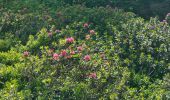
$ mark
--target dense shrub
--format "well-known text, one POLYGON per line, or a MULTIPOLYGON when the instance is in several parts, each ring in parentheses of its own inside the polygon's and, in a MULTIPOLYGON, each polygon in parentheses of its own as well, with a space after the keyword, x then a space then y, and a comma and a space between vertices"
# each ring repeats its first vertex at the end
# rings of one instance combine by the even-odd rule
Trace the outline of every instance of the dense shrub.
POLYGON ((48 12, 48 9, 43 12, 41 13, 43 14, 37 13, 31 13, 27 12, 27 9, 22 9, 24 10, 16 13, 14 13, 11 11, 2 10, 2 15, 0 15, 0 16, 2 20, 0 20, 0 35, 2 35, 2 36, 7 32, 13 33, 15 37, 20 38, 21 42, 24 43, 28 38, 29 34, 36 34, 41 28, 45 27, 49 29, 50 25, 54 25, 59 29, 63 27, 76 21, 80 21, 87 22, 91 23, 97 26, 97 30, 99 31, 101 35, 103 35, 102 33, 107 30, 106 25, 107 27, 107 22, 113 22, 111 23, 119 27, 119 23, 125 22, 129 19, 134 17, 134 14, 132 13, 125 13, 121 10, 115 9, 109 8, 111 7, 105 8, 104 7, 98 8, 94 8, 92 9, 80 6, 79 4, 78 6, 74 6, 68 7, 67 8, 63 7, 58 8, 55 12, 55 16, 51 16, 54 12, 48 12), (127 17, 122 17, 125 15, 127 17))
POLYGON ((87 8, 79 5, 77 6, 73 6, 65 8, 61 8, 57 10, 59 17, 59 22, 63 22, 58 24, 62 25, 60 26, 65 26, 67 24, 74 23, 72 22, 78 21, 87 22, 96 26, 96 30, 100 32, 100 33, 102 36, 104 32, 108 30, 106 26, 107 26, 108 22, 112 23, 112 25, 119 27, 119 24, 126 22, 130 19, 135 17, 135 15, 134 14, 129 12, 130 13, 125 13, 121 10, 117 9, 113 9, 109 7, 105 8, 103 7, 95 8, 91 8, 93 9, 87 8), (125 16, 127 17, 122 17, 125 16))
MULTIPOLYGON (((170 85, 170 74, 168 74, 164 77, 163 88, 167 89, 166 90, 166 91, 165 95, 167 99, 170 99, 170 87, 169 89, 170 85)), ((169 69, 170 71, 170 66, 169 69)))
POLYGON ((7 32, 13 33, 14 36, 20 38, 23 43, 24 41, 28 39, 26 38, 30 35, 28 34, 37 34, 35 33, 43 27, 48 27, 49 24, 52 23, 52 18, 50 16, 46 15, 38 15, 34 13, 27 13, 23 14, 19 13, 14 13, 10 11, 8 12, 2 11, 2 14, 0 16, 1 20, 0 21, 0 35, 3 36, 7 32))
POLYGON ((169 13, 170 5, 170 4, 169 0, 135 0, 137 1, 131 0, 49 0, 51 1, 43 0, 6 0, 0 0, 0 7, 4 7, 11 10, 16 11, 26 8, 28 8, 28 11, 42 11, 48 9, 53 12, 54 11, 58 8, 63 6, 70 5, 74 5, 76 4, 83 5, 90 8, 104 6, 102 7, 110 6, 113 8, 118 8, 123 9, 126 11, 131 11, 136 13, 136 14, 148 19, 151 17, 158 16, 162 20, 167 13, 169 13))
POLYGON ((170 55, 169 52, 170 43, 169 36, 169 27, 167 23, 165 22, 159 22, 159 21, 155 19, 151 19, 149 23, 144 23, 143 19, 139 18, 135 18, 135 19, 130 20, 126 23, 128 24, 122 24, 122 28, 118 31, 114 30, 115 29, 113 26, 113 30, 116 31, 114 35, 115 47, 116 48, 121 59, 122 60, 124 60, 124 64, 129 67, 136 71, 144 74, 144 73, 152 77, 160 77, 167 73, 168 64, 170 55))
POLYGON ((64 0, 65 3, 73 5, 75 4, 79 4, 84 5, 88 7, 96 7, 103 6, 105 7, 109 5, 110 6, 114 8, 116 7, 119 8, 124 9, 126 11, 132 11, 139 15, 149 19, 152 15, 152 17, 155 16, 159 16, 160 19, 164 19, 164 17, 169 11, 170 2, 167 0, 135 0, 137 1, 131 0, 64 0))
POLYGON ((166 89, 162 88, 161 80, 163 75, 167 73, 168 63, 166 60, 169 55, 166 50, 164 51, 165 48, 160 53, 164 55, 162 58, 156 57, 160 55, 156 52, 153 57, 152 56, 149 48, 162 50, 159 46, 166 41, 164 45, 167 46, 169 41, 165 39, 169 33, 161 35, 163 39, 159 41, 154 40, 159 31, 159 26, 168 31, 169 29, 167 25, 155 20, 148 22, 144 22, 143 19, 137 18, 128 21, 127 24, 121 24, 118 31, 112 25, 112 31, 117 34, 108 35, 109 33, 105 34, 106 37, 100 37, 99 32, 97 31, 89 31, 96 29, 93 24, 86 26, 81 22, 75 22, 58 31, 53 27, 49 30, 43 29, 34 36, 30 35, 29 39, 25 46, 23 45, 19 45, 12 50, 19 51, 18 55, 25 53, 21 56, 16 57, 17 62, 5 60, 4 56, 1 56, 3 67, 1 67, 2 73, 1 72, 3 87, 0 93, 2 98, 11 99, 9 98, 38 99, 86 99, 136 99, 140 98, 155 99, 167 98, 166 89), (151 45, 147 45, 147 41, 148 37, 157 44, 153 47, 151 45), (148 29, 149 23, 154 23, 157 25, 157 29, 148 29), (141 40, 137 37, 142 35, 144 33, 147 37, 141 38, 147 40, 141 40), (3 73, 7 67, 11 74, 3 73), (152 58, 144 58, 146 56, 151 55, 152 58), (145 47, 144 41, 146 41, 146 45, 150 47, 145 47), (160 66, 158 65, 163 62, 164 65, 160 66), (125 38, 129 39, 128 43, 125 38), (152 65, 156 66, 152 69, 152 65), (27 92, 27 96, 23 94, 27 92), (139 45, 141 47, 134 47, 139 45), (141 56, 142 53, 145 56, 141 56))
POLYGON ((13 34, 9 33, 2 34, 0 33, 1 34, 0 41, 0 51, 6 51, 10 50, 11 47, 18 43, 18 39, 15 38, 13 34))
MULTIPOLYGON (((129 0, 112 2, 105 0, 53 0, 49 1, 45 0, 25 0, 21 1, 9 0, 0 0, 0 13, 1 11, 0 19, 0 99, 5 100, 25 100, 36 99, 44 100, 48 99, 61 100, 81 100, 91 99, 108 100, 120 99, 123 100, 137 100, 141 99, 156 100, 166 100, 170 98, 169 80, 170 72, 170 64, 169 60, 170 56, 170 38, 169 13, 166 17, 166 20, 160 22, 156 17, 146 21, 143 19, 130 12, 124 12, 118 9, 109 7, 97 7, 107 5, 107 3, 114 4, 127 4, 132 5, 129 0), (88 9, 86 6, 93 7, 88 9), (73 5, 76 4, 83 4, 84 5, 73 5), (16 7, 13 6, 18 3, 16 7)), ((140 0, 133 3, 140 2, 142 1, 140 0)))

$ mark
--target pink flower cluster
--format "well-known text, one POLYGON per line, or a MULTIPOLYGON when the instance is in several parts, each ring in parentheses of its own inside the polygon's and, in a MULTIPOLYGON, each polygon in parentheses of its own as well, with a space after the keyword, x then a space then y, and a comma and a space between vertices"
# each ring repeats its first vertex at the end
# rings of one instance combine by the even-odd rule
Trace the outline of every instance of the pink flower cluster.
POLYGON ((30 53, 31 52, 25 51, 23 54, 24 57, 28 57, 30 53))
POLYGON ((61 54, 54 53, 53 56, 53 60, 59 60, 60 57, 66 57, 67 55, 67 54, 66 50, 63 50, 59 53, 61 54))
MULTIPOLYGON (((70 50, 70 53, 69 53, 65 50, 63 50, 59 53, 61 54, 54 53, 53 56, 53 60, 59 60, 60 57, 71 58, 73 54, 74 55, 77 53, 73 50, 70 50)), ((87 62, 91 60, 91 56, 89 55, 85 55, 83 59, 83 60, 87 62)), ((80 46, 76 48, 78 49, 77 50, 80 52, 84 49, 82 48, 84 47, 80 46)))
MULTIPOLYGON (((69 58, 73 57, 71 56, 75 54, 76 54, 74 50, 71 50, 71 48, 69 48, 70 52, 69 54, 66 50, 62 50, 60 53, 56 54, 58 53, 54 53, 54 50, 49 50, 49 55, 53 57, 53 60, 59 60, 60 57, 69 58)), ((85 40, 88 40, 92 37, 90 36, 96 34, 95 30, 91 30, 93 29, 89 30, 89 33, 91 34, 87 34, 85 38, 87 39, 85 40)), ((64 40, 66 40, 66 43, 71 44, 69 43, 74 43, 75 39, 72 37, 68 37, 64 40)), ((87 62, 91 60, 91 56, 89 55, 85 55, 83 59, 83 60, 87 62)), ((78 46, 77 48, 77 52, 81 54, 81 53, 83 50, 83 46, 78 46)), ((83 26, 85 28, 89 28, 89 24, 88 23, 84 23, 83 26)), ((49 38, 50 37, 54 34, 50 31, 48 33, 49 38)), ((28 56, 30 54, 28 52, 24 52, 24 56, 28 56)), ((56 33, 62 32, 59 30, 55 30, 55 34, 56 33)))
POLYGON ((55 53, 53 55, 53 59, 55 60, 59 60, 59 54, 55 53))
MULTIPOLYGON (((77 50, 74 51, 71 46, 73 45, 70 45, 67 49, 59 51, 58 54, 57 52, 56 54, 54 49, 50 49, 48 52, 49 55, 52 60, 56 61, 60 61, 60 59, 68 59, 74 57, 75 54, 78 53, 80 57, 83 54, 81 53, 85 51, 86 44, 85 43, 81 44, 83 45, 77 46, 77 48, 73 48, 77 50)), ((85 36, 86 40, 89 40, 90 39, 92 35, 96 34, 95 30, 88 30, 87 32, 89 33, 85 36)), ((83 62, 89 62, 91 61, 93 57, 90 56, 92 55, 86 54, 88 55, 84 55, 81 59, 85 61, 83 62)), ((76 40, 72 37, 67 37, 64 42, 66 42, 68 44, 74 43, 75 41, 76 40)), ((89 74, 86 74, 88 78, 97 79, 97 75, 96 72, 93 72, 89 74)), ((26 51, 23 53, 24 57, 28 57, 30 53, 31 52, 26 51)), ((83 24, 83 27, 89 29, 89 25, 90 24, 87 23, 83 24)), ((48 36, 51 37, 52 37, 52 36, 54 33, 55 32, 51 33, 53 32, 48 32, 48 36)), ((103 52, 101 55, 101 58, 104 58, 105 56, 105 55, 103 52)), ((61 32, 60 30, 56 30, 55 33, 57 33, 61 32)), ((67 44, 66 46, 68 46, 67 44)))
POLYGON ((72 37, 68 37, 70 38, 66 38, 66 43, 73 43, 74 42, 74 38, 72 37))
POLYGON ((60 57, 69 58, 71 58, 73 54, 74 55, 75 55, 75 51, 70 51, 70 53, 69 53, 65 50, 63 50, 59 53, 61 54, 54 53, 53 56, 53 60, 59 60, 60 57))
POLYGON ((92 35, 97 33, 93 30, 88 31, 91 33, 89 34, 93 34, 92 35))
POLYGON ((90 78, 96 79, 97 78, 97 74, 94 72, 95 73, 91 73, 87 76, 90 78))
POLYGON ((88 22, 87 24, 86 22, 83 26, 84 28, 88 28, 89 26, 88 22))
POLYGON ((78 47, 77 48, 77 49, 79 52, 83 50, 83 48, 84 47, 80 46, 78 47))
POLYGON ((65 57, 67 54, 66 50, 62 50, 60 54, 60 56, 65 57))
POLYGON ((71 51, 70 54, 73 55, 75 54, 75 51, 71 51))
POLYGON ((85 61, 90 61, 91 60, 91 56, 89 55, 85 55, 84 58, 85 61))

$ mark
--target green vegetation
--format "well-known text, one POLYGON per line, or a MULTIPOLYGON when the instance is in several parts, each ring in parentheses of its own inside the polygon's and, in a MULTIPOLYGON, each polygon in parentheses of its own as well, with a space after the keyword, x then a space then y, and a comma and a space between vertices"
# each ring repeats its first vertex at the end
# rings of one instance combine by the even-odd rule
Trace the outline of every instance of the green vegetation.
MULTIPOLYGON (((149 20, 145 20, 142 18, 131 12, 125 12, 113 6, 117 6, 123 9, 136 6, 133 10, 126 10, 128 11, 143 10, 135 5, 144 4, 139 0, 135 1, 133 5, 131 4, 130 0, 107 0, 49 0, 0 0, 0 82, 0 99, 3 100, 71 100, 132 100, 170 100, 170 25, 170 14, 167 14, 164 21, 160 22, 158 18, 150 18, 149 20)), ((148 1, 151 5, 152 0, 148 1)), ((155 3, 162 2, 157 0, 155 3)), ((145 17, 152 15, 146 15, 145 17)))
POLYGON ((138 15, 148 19, 151 17, 153 17, 158 16, 161 21, 168 12, 169 14, 170 5, 170 1, 168 0, 49 0, 51 1, 43 0, 0 0, 0 7, 2 6, 8 8, 8 9, 17 10, 21 8, 23 8, 28 7, 30 11, 35 11, 38 9, 46 8, 47 9, 51 9, 50 11, 54 10, 59 7, 69 5, 73 5, 78 4, 83 5, 90 8, 104 6, 102 7, 110 6, 113 8, 120 8, 125 10, 126 11, 130 11, 134 12, 138 15))

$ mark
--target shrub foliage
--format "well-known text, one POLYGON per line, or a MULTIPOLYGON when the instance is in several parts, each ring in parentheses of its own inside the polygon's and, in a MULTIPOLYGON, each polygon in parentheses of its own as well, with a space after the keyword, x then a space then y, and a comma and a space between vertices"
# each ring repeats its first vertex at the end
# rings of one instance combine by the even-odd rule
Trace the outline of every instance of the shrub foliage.
MULTIPOLYGON (((84 6, 74 5, 76 3, 81 3, 81 0, 76 2, 65 0, 59 3, 59 1, 49 2, 45 0, 30 1, 25 0, 21 2, 18 1, 19 6, 12 10, 13 6, 2 6, 0 18, 0 69, 0 99, 5 100, 27 100, 31 99, 44 100, 48 99, 57 100, 91 100, 95 99, 104 100, 112 100, 116 99, 127 100, 131 100, 146 99, 151 100, 170 99, 170 88, 170 39, 169 14, 166 18, 166 21, 160 22, 156 17, 146 21, 142 18, 138 17, 133 13, 107 7, 88 8, 84 6), (19 11, 15 9, 21 9, 26 2, 29 9, 26 8, 19 11), (41 1, 41 4, 34 9, 32 5, 37 5, 41 1), (66 4, 65 3, 71 4, 73 6, 64 5, 66 4), (61 8, 61 4, 66 6, 62 7, 61 8)), ((90 3, 95 5, 97 1, 96 2, 92 1, 90 3)), ((107 3, 101 0, 102 4, 107 3)), ((87 0, 84 4, 91 0, 87 0)), ((15 1, 10 1, 14 4, 15 1)))

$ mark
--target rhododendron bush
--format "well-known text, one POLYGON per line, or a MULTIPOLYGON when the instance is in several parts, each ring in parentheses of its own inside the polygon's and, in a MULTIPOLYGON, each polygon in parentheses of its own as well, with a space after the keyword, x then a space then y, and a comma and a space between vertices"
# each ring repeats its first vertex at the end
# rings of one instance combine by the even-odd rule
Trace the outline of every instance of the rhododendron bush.
MULTIPOLYGON (((64 9, 61 7, 56 19, 54 17, 53 23, 44 22, 47 24, 42 24, 43 27, 38 27, 32 30, 28 26, 28 30, 34 33, 28 33, 25 37, 20 30, 21 28, 14 28, 19 24, 9 25, 9 30, 5 27, 2 28, 0 40, 0 60, 0 99, 5 100, 48 100, 99 100, 115 100, 119 99, 126 100, 136 100, 140 99, 157 100, 163 99, 167 100, 170 99, 170 40, 170 29, 167 18, 161 22, 157 18, 152 18, 147 21, 139 17, 135 17, 134 13, 128 13, 120 11, 116 9, 108 8, 91 8, 93 9, 77 6, 71 6, 64 9), (10 44, 10 46, 6 46, 5 44, 10 44)), ((25 27, 21 29, 24 31, 25 27)))

